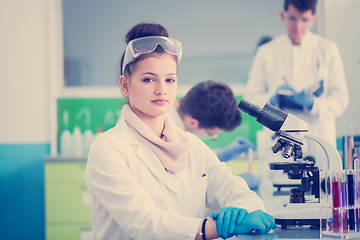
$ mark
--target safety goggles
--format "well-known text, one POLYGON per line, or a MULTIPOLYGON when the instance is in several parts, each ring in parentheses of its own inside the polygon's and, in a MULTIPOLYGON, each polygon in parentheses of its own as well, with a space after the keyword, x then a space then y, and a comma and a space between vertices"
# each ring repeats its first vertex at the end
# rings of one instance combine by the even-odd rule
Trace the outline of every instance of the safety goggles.
POLYGON ((178 64, 182 56, 182 47, 180 42, 174 39, 161 36, 148 36, 146 37, 138 38, 133 40, 129 42, 126 49, 124 58, 123 65, 122 73, 124 73, 125 67, 132 62, 141 55, 153 52, 160 45, 167 53, 178 56, 177 57, 178 64))
POLYGON ((285 14, 285 19, 288 23, 292 25, 296 25, 298 21, 299 23, 300 21, 300 24, 304 26, 309 27, 313 24, 313 21, 314 17, 312 16, 309 18, 298 18, 292 15, 290 15, 286 13, 285 14))
POLYGON ((211 134, 207 128, 204 128, 204 129, 206 133, 206 135, 197 135, 197 137, 201 139, 203 141, 215 141, 219 136, 219 134, 211 134))
POLYGON ((215 135, 210 133, 208 129, 206 127, 205 130, 206 131, 208 135, 207 134, 208 139, 213 141, 217 139, 219 136, 219 134, 215 134, 215 135))

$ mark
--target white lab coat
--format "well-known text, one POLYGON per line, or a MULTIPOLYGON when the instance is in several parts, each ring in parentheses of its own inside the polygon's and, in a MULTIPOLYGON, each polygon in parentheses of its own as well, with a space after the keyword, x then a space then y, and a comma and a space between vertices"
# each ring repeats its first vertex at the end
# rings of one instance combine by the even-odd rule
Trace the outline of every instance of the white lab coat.
POLYGON ((321 80, 324 79, 324 91, 320 96, 315 98, 311 112, 306 109, 302 110, 284 109, 284 111, 289 112, 309 123, 309 131, 321 135, 336 147, 336 136, 335 117, 342 115, 348 104, 349 98, 347 89, 342 61, 336 44, 328 40, 309 31, 301 40, 301 45, 293 45, 288 35, 282 35, 263 45, 259 48, 255 56, 252 67, 250 71, 244 98, 248 101, 261 107, 274 95, 278 87, 285 84, 283 77, 285 77, 291 87, 298 92, 309 88, 321 80))
POLYGON ((218 211, 225 206, 232 206, 244 208, 253 211, 259 209, 264 210, 263 202, 254 192, 250 191, 245 181, 240 177, 232 176, 231 171, 225 164, 220 162, 214 153, 200 140, 194 135, 187 133, 192 141, 192 147, 189 151, 188 165, 184 170, 177 174, 166 172, 160 161, 151 149, 140 140, 127 125, 123 118, 115 127, 97 137, 91 147, 87 163, 86 174, 87 185, 91 196, 92 223, 93 239, 119 239, 123 240, 132 239, 194 239, 200 222, 205 216, 205 206, 218 211))

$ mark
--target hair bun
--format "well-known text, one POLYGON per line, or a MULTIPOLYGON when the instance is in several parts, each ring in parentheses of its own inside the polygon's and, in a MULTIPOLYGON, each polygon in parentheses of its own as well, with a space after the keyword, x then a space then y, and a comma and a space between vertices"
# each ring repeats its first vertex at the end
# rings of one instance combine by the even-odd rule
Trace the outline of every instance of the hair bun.
POLYGON ((151 23, 139 23, 130 29, 125 38, 125 40, 127 44, 132 40, 143 37, 150 36, 160 36, 169 37, 168 30, 167 32, 166 28, 159 24, 151 23))

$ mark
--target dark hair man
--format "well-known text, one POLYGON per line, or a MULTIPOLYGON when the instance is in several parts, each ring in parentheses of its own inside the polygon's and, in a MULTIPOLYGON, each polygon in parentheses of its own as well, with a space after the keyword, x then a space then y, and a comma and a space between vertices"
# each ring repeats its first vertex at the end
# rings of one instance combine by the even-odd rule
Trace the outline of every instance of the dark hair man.
MULTIPOLYGON (((197 135, 207 135, 209 139, 216 139, 219 134, 224 131, 231 131, 241 124, 241 117, 240 112, 237 107, 237 101, 232 91, 228 85, 210 80, 195 85, 183 98, 177 100, 173 108, 168 112, 168 116, 170 116, 179 128, 197 135)), ((218 156, 221 161, 227 161, 238 156, 240 154, 247 151, 249 147, 255 148, 254 144, 247 140, 239 137, 218 153, 218 156)))

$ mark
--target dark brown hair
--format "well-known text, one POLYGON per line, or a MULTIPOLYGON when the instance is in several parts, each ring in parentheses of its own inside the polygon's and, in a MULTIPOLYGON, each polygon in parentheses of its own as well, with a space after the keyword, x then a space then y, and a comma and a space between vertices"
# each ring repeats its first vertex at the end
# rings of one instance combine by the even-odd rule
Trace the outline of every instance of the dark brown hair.
POLYGON ((241 117, 239 109, 237 107, 237 101, 230 87, 226 84, 210 80, 208 81, 199 83, 192 88, 184 97, 180 99, 180 110, 181 112, 190 116, 199 121, 199 128, 213 128, 217 127, 227 131, 233 131, 241 122, 241 117))
POLYGON ((285 0, 284 3, 284 10, 287 11, 290 4, 301 12, 308 11, 306 10, 311 10, 314 15, 316 11, 317 0, 285 0))

